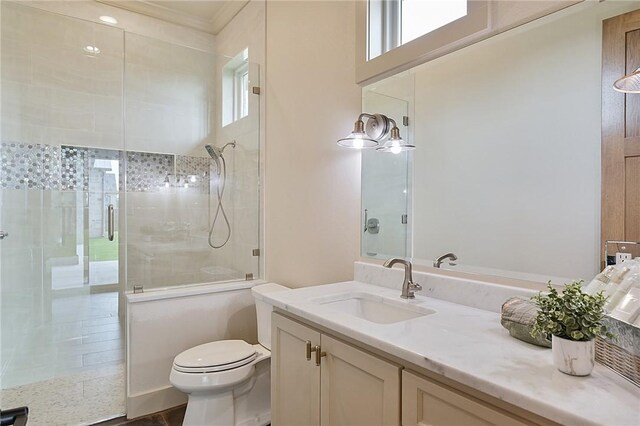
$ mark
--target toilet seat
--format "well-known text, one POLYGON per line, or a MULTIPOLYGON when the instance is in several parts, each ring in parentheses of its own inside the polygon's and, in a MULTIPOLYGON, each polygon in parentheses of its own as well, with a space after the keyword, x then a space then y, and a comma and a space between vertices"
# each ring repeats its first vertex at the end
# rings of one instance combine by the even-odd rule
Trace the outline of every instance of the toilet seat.
POLYGON ((175 357, 173 367, 176 371, 199 374, 225 371, 235 369, 251 363, 257 358, 258 354, 254 346, 242 340, 221 340, 200 345, 185 351, 175 357))

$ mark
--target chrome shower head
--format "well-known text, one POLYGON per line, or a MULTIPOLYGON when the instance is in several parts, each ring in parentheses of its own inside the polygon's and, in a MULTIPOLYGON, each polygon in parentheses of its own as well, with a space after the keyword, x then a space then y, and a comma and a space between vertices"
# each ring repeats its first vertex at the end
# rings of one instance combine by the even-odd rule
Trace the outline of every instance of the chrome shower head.
POLYGON ((204 146, 210 156, 215 160, 217 160, 220 156, 222 153, 222 151, 218 148, 208 144, 204 146))
POLYGON ((214 161, 216 165, 216 172, 219 176, 221 169, 220 159, 222 155, 222 150, 216 147, 208 144, 204 146, 208 153, 214 161))

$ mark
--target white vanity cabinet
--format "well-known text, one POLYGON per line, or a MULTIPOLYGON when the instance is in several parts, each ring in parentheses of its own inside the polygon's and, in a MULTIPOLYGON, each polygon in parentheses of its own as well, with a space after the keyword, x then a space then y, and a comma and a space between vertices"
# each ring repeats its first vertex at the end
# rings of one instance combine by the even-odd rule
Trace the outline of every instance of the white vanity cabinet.
POLYGON ((272 354, 271 363, 271 388, 272 424, 282 426, 316 426, 320 424, 320 368, 316 367, 313 359, 308 361, 305 354, 307 342, 314 346, 320 344, 320 332, 288 319, 273 312, 272 316, 271 333, 272 354))
POLYGON ((443 386, 423 377, 404 370, 402 374, 402 414, 403 426, 447 426, 451 425, 482 426, 494 425, 515 426, 526 425, 521 420, 498 409, 489 406, 448 387, 443 386))
POLYGON ((299 426, 316 425, 331 426, 376 425, 400 425, 401 367, 372 355, 278 314, 274 313, 272 319, 272 425, 277 426, 299 426), (307 344, 311 346, 310 360, 307 344))

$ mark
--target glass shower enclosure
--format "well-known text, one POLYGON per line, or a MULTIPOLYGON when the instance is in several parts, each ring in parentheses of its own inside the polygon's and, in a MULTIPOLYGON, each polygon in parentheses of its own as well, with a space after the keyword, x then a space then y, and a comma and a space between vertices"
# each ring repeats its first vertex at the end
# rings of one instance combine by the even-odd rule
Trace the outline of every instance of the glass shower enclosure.
POLYGON ((2 1, 1 44, 0 219, 0 256, 1 400, 3 409, 28 404, 35 423, 62 418, 69 423, 87 423, 124 413, 124 373, 123 294, 135 291, 159 291, 170 287, 259 278, 259 218, 259 99, 249 91, 259 84, 259 67, 249 62, 250 53, 230 58, 125 31, 119 28, 47 12, 36 7, 2 1), (205 146, 220 147, 232 142, 223 152, 224 162, 210 156, 205 146), (229 227, 218 212, 215 228, 210 228, 222 203, 229 227), (225 190, 218 198, 218 190, 224 182, 225 190))

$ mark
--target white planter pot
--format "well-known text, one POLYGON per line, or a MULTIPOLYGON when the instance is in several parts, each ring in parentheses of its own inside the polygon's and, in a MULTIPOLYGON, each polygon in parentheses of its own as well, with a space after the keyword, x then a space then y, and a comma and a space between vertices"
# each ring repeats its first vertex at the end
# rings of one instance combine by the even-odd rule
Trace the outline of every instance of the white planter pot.
POLYGON ((561 371, 567 374, 577 376, 585 376, 590 374, 593 369, 595 361, 595 342, 593 339, 589 341, 572 341, 552 335, 552 349, 554 365, 561 371))

